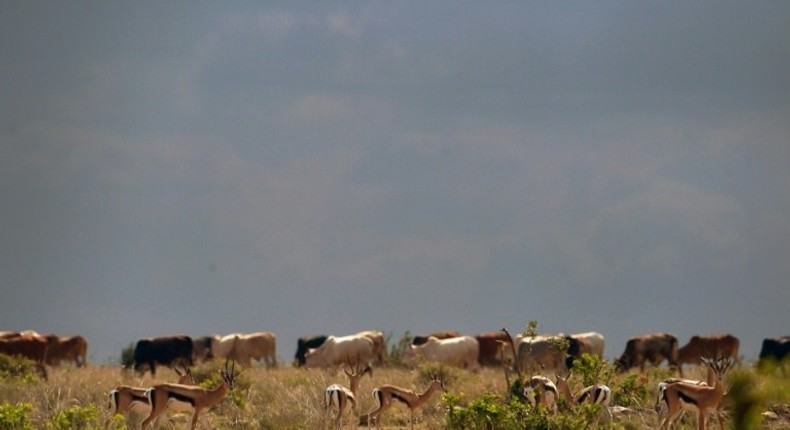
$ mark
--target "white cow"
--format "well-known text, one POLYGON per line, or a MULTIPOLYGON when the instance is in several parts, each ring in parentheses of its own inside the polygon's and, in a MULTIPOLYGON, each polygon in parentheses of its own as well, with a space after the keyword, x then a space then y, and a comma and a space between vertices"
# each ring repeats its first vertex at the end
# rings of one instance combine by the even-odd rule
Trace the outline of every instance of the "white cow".
POLYGON ((387 347, 385 337, 383 331, 373 330, 368 331, 363 331, 355 334, 358 335, 363 335, 369 338, 373 341, 373 352, 375 357, 378 364, 382 364, 386 363, 387 355, 387 347))
POLYGON ((224 360, 229 359, 235 360, 240 364, 248 367, 252 365, 252 360, 261 360, 265 363, 267 367, 276 367, 276 335, 271 332, 257 332, 247 334, 235 333, 224 336, 214 336, 211 343, 211 353, 212 357, 224 360))
POLYGON ((224 336, 214 335, 211 341, 210 353, 213 358, 223 360, 230 358, 235 344, 236 339, 243 335, 240 333, 233 333, 224 336))
POLYGON ((532 338, 528 337, 523 338, 519 344, 517 350, 519 367, 529 373, 536 372, 541 372, 565 375, 568 371, 566 360, 566 351, 561 350, 559 347, 566 338, 558 336, 537 336, 532 338))
POLYGON ((374 353, 374 343, 368 336, 357 334, 340 337, 329 336, 326 340, 320 347, 308 350, 305 356, 305 368, 326 368, 330 367, 337 368, 342 365, 349 364, 352 366, 367 364, 375 358, 374 353))
POLYGON ((416 365, 420 359, 464 368, 475 369, 478 367, 479 343, 473 336, 464 336, 446 339, 437 339, 431 335, 426 342, 420 345, 410 345, 404 357, 404 363, 410 366, 416 365))
POLYGON ((586 332, 582 333, 572 334, 571 337, 579 341, 581 349, 581 353, 586 353, 602 358, 604 353, 605 343, 605 339, 603 335, 597 332, 586 332))

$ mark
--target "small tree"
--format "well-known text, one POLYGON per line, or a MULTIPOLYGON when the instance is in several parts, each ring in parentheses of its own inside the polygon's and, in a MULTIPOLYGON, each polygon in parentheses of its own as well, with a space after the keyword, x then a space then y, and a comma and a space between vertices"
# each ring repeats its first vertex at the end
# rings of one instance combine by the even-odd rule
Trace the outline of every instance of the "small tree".
POLYGON ((130 343, 127 347, 123 348, 121 352, 121 365, 126 368, 131 368, 134 364, 134 350, 135 346, 134 343, 130 343))

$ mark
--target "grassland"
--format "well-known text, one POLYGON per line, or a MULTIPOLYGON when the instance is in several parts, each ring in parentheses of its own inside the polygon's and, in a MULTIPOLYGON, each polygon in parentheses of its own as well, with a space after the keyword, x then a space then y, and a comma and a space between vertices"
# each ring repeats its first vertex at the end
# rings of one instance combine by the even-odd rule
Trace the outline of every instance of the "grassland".
MULTIPOLYGON (((362 412, 373 408, 372 388, 383 383, 396 384, 419 392, 427 385, 431 375, 438 373, 447 380, 448 393, 435 396, 418 411, 416 429, 478 428, 483 429, 537 428, 612 428, 629 429, 656 428, 659 421, 654 408, 655 387, 658 381, 670 375, 671 371, 663 368, 652 369, 643 374, 606 374, 607 381, 614 393, 613 404, 627 407, 628 411, 617 416, 613 422, 602 422, 594 411, 565 410, 542 421, 519 420, 507 415, 513 408, 507 401, 508 388, 502 368, 484 368, 475 372, 427 364, 412 370, 396 367, 376 368, 371 376, 362 380, 359 396, 362 412), (451 414, 456 418, 453 424, 449 418, 451 414)), ((131 415, 128 421, 109 415, 108 393, 116 384, 147 385, 157 382, 171 382, 178 379, 174 372, 163 367, 154 381, 148 373, 143 380, 118 366, 89 366, 85 368, 64 367, 50 370, 47 382, 29 374, 0 376, 0 429, 95 429, 108 427, 113 429, 138 428, 142 417, 131 415), (25 416, 15 421, 14 413, 25 416)), ((238 429, 324 429, 323 390, 332 383, 348 383, 343 371, 337 373, 282 366, 271 371, 257 366, 242 373, 236 389, 201 420, 201 428, 238 429)), ((730 373, 729 383, 731 395, 738 397, 729 399, 728 424, 744 428, 790 429, 787 413, 790 381, 779 372, 758 373, 752 367, 744 366, 730 373), (763 411, 776 411, 770 420, 763 417, 763 411)), ((218 384, 219 362, 196 366, 193 372, 198 382, 208 387, 218 384)), ((401 406, 395 406, 382 417, 383 428, 407 428, 408 410, 401 406)), ((171 416, 170 428, 188 428, 188 416, 171 416)), ((680 428, 696 428, 693 413, 686 413, 680 428)), ((577 391, 582 385, 580 374, 570 380, 577 391)), ((692 370, 688 376, 701 378, 700 370, 692 370)))

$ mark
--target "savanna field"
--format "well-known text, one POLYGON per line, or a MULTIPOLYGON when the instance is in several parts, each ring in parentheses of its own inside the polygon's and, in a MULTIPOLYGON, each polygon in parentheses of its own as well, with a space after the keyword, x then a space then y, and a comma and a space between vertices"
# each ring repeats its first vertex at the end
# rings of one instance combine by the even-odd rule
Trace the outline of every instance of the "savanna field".
MULTIPOLYGON (((415 429, 584 429, 588 428, 635 429, 658 428, 660 419, 654 408, 658 381, 677 373, 665 367, 651 368, 642 373, 635 371, 620 374, 614 371, 609 362, 592 358, 576 367, 569 380, 573 392, 577 392, 591 380, 606 383, 612 391, 613 420, 605 420, 597 404, 571 408, 562 405, 557 413, 534 409, 509 396, 508 381, 512 384, 517 376, 494 366, 472 371, 427 363, 409 370, 395 363, 374 369, 371 375, 362 377, 358 397, 359 411, 366 412, 375 406, 370 394, 373 388, 382 384, 395 384, 421 393, 435 375, 444 379, 447 391, 433 396, 415 412, 415 429)), ((148 386, 158 382, 174 382, 179 378, 174 371, 164 367, 158 370, 154 380, 148 372, 143 378, 117 365, 92 365, 82 368, 67 366, 49 369, 46 382, 39 377, 30 362, 0 356, 0 429, 137 429, 145 416, 130 414, 127 420, 120 416, 110 416, 108 392, 119 384, 148 386)), ((238 377, 235 389, 200 419, 198 428, 236 429, 319 429, 327 427, 323 399, 325 387, 334 383, 348 384, 348 377, 341 371, 336 372, 292 367, 286 364, 271 370, 259 365, 248 369, 238 377)), ((776 368, 757 370, 753 365, 745 364, 727 372, 726 427, 731 428, 790 429, 790 378, 776 368)), ((214 361, 193 366, 192 372, 197 383, 207 389, 219 385, 222 362, 214 361)), ((394 405, 381 416, 382 429, 408 428, 409 410, 402 405, 394 405)), ((162 428, 189 429, 189 414, 171 414, 162 428)), ((696 428, 695 414, 687 411, 676 428, 696 428)), ((699 379, 705 379, 702 368, 690 368, 684 376, 699 379)), ((719 428, 712 414, 707 428, 719 428)))

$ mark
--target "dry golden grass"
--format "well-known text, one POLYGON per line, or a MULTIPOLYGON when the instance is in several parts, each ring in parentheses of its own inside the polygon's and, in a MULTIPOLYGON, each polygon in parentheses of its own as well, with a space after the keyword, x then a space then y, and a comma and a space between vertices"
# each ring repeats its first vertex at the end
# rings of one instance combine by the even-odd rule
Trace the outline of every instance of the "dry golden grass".
MULTIPOLYGON (((207 428, 207 421, 212 428, 229 429, 320 429, 325 427, 323 396, 325 387, 333 383, 349 384, 344 372, 331 372, 283 367, 271 370, 255 366, 242 374, 236 390, 201 419, 201 428, 207 428)), ((147 386, 159 382, 172 382, 177 380, 176 373, 166 368, 161 368, 154 380, 149 373, 142 379, 116 366, 100 367, 90 366, 86 368, 63 368, 51 370, 49 380, 23 383, 11 378, 0 380, 0 402, 7 404, 30 403, 33 407, 30 416, 34 428, 47 428, 52 417, 74 406, 93 406, 100 411, 101 423, 111 420, 108 393, 117 384, 147 386)), ((473 372, 451 368, 440 368, 446 378, 449 392, 470 402, 488 392, 503 395, 507 392, 504 374, 500 368, 486 368, 473 372)), ((399 368, 376 368, 371 376, 363 378, 358 395, 359 409, 363 413, 374 407, 374 401, 370 394, 375 386, 386 383, 399 385, 420 392, 427 387, 429 375, 426 369, 410 370, 399 368)), ((612 428, 657 428, 658 419, 653 409, 655 383, 670 373, 664 369, 654 369, 637 379, 648 394, 632 407, 635 413, 617 418, 612 428)), ((445 408, 439 394, 425 404, 415 415, 417 419, 416 429, 434 430, 447 428, 445 408)), ((382 428, 407 428, 409 414, 407 407, 396 405, 382 415, 382 428)), ((215 363, 196 367, 193 372, 199 383, 210 385, 219 380, 215 374, 220 366, 215 363)), ((170 428, 188 428, 188 416, 173 416, 170 428)), ((764 423, 765 428, 777 429, 790 427, 784 418, 764 423)), ((695 428, 693 413, 687 413, 680 428, 695 428)), ((128 420, 129 428, 136 428, 144 417, 133 416, 128 420)), ((626 376, 618 374, 609 386, 620 383, 626 376)), ((696 377, 703 376, 693 371, 687 376, 696 377)), ((574 390, 581 388, 576 380, 574 390)))

